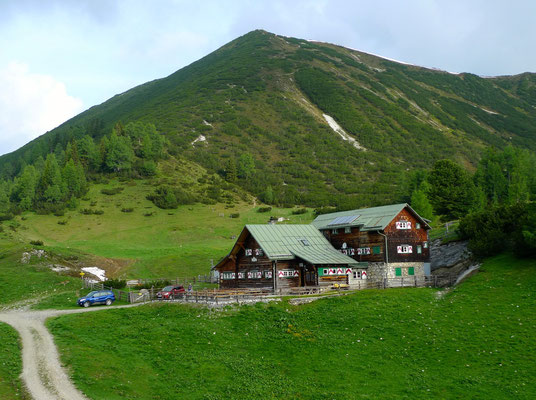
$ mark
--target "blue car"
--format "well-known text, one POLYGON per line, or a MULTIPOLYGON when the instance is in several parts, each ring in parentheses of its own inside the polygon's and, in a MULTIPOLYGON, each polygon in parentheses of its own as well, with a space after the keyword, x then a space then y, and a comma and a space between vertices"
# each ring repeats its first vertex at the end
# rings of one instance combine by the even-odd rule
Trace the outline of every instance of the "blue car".
POLYGON ((83 297, 78 299, 78 306, 88 307, 95 304, 100 304, 111 305, 115 300, 115 296, 112 290, 102 290, 100 291, 92 291, 87 295, 83 297))

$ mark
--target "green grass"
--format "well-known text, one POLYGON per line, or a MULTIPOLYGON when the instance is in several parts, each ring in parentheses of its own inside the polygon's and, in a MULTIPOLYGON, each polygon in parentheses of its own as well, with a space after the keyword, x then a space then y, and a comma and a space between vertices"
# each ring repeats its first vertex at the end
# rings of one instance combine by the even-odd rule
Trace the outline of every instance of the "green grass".
POLYGON ((535 397, 534 364, 536 321, 536 262, 516 259, 503 255, 486 261, 479 273, 439 300, 434 289, 414 289, 369 290, 350 295, 324 299, 302 306, 291 306, 287 303, 247 306, 216 311, 178 305, 153 305, 138 308, 60 317, 47 322, 62 353, 62 361, 68 366, 77 385, 92 399, 156 399, 170 393, 182 393, 193 399, 335 399, 374 398, 396 399, 463 398, 486 399, 531 399, 535 397))
POLYGON ((71 292, 81 285, 78 279, 53 272, 48 265, 54 261, 32 257, 29 264, 22 264, 21 259, 22 253, 32 248, 0 236, 0 304, 9 304, 24 300, 30 300, 36 298, 44 298, 62 292, 71 292))
POLYGON ((133 278, 166 278, 187 277, 210 272, 211 260, 216 264, 231 248, 244 225, 250 223, 266 223, 271 215, 288 218, 290 223, 310 223, 314 217, 311 211, 300 215, 292 215, 292 208, 275 208, 268 213, 257 213, 258 206, 242 203, 229 207, 223 204, 209 205, 199 204, 179 207, 175 210, 158 209, 144 197, 154 188, 139 182, 134 186, 124 185, 124 191, 114 196, 106 196, 99 192, 103 188, 117 187, 119 183, 114 181, 106 185, 94 185, 80 208, 89 208, 91 203, 97 203, 92 208, 103 210, 103 215, 82 215, 77 211, 69 211, 62 217, 25 213, 24 220, 17 218, 20 225, 16 233, 26 244, 31 240, 42 240, 46 247, 57 253, 68 254, 89 255, 116 260, 123 267, 117 272, 117 276, 133 278), (134 207, 133 213, 120 212, 122 207, 134 207), (240 213, 240 218, 230 218, 231 213, 240 213), (66 226, 57 223, 61 220, 67 220, 66 226), (145 213, 154 213, 146 218, 145 213))
POLYGON ((20 349, 19 337, 14 329, 5 324, 0 323, 0 343, 3 343, 0 347, 0 399, 30 399, 26 395, 21 383, 19 376, 22 370, 22 363, 20 349))

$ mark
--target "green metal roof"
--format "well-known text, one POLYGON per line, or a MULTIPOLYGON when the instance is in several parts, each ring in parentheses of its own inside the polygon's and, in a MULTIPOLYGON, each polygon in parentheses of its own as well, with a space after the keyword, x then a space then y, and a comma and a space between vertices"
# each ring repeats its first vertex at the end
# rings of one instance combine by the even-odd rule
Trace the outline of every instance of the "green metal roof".
POLYGON ((348 264, 352 265, 357 264, 357 261, 335 250, 321 232, 311 225, 246 225, 246 228, 258 243, 268 258, 272 260, 285 260, 294 259, 297 257, 312 264, 348 264))
POLYGON ((428 224, 406 203, 376 207, 345 211, 320 215, 311 223, 318 229, 332 229, 346 227, 360 227, 360 231, 367 231, 384 230, 387 226, 403 209, 407 207, 420 219, 424 226, 428 227, 428 224))

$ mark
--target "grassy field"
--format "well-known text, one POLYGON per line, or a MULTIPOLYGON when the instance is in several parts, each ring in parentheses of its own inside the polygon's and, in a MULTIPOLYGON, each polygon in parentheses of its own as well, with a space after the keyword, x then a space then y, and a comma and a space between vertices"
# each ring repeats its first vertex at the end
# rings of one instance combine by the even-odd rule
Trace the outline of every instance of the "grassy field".
POLYGON ((29 399, 23 390, 19 378, 22 368, 22 363, 18 336, 15 330, 5 324, 0 323, 0 399, 29 399))
POLYGON ((140 181, 134 186, 123 184, 124 191, 116 195, 108 196, 101 193, 101 189, 120 186, 120 182, 112 182, 106 185, 94 185, 79 209, 101 210, 103 215, 83 215, 78 211, 67 211, 64 216, 26 214, 16 219, 16 231, 13 235, 27 243, 31 240, 42 240, 46 247, 60 253, 79 252, 116 261, 122 267, 111 274, 136 278, 186 277, 210 272, 211 261, 216 262, 228 252, 235 240, 233 236, 238 234, 246 223, 266 223, 271 215, 288 218, 290 223, 309 223, 313 218, 312 212, 292 216, 292 209, 275 209, 266 213, 257 213, 258 207, 243 202, 232 206, 222 204, 212 205, 199 204, 179 207, 175 210, 158 209, 144 197, 154 189, 140 181), (122 208, 133 208, 132 212, 122 212, 122 208), (238 218, 230 218, 231 214, 239 214, 238 218))
POLYGON ((536 292, 536 262, 516 259, 503 255, 486 261, 479 273, 442 297, 433 289, 414 289, 369 290, 345 296, 323 299, 304 306, 291 306, 286 302, 213 310, 168 304, 90 314, 66 316, 49 321, 48 326, 54 334, 64 362, 69 368, 77 385, 92 399, 156 399, 183 396, 193 399, 312 399, 415 398, 532 399, 536 397, 535 368, 536 292))

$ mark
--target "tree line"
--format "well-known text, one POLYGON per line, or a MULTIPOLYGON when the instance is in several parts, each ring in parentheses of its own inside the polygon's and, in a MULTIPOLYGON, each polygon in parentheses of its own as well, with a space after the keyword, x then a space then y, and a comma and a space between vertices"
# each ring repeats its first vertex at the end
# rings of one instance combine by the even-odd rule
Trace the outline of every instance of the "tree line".
POLYGON ((460 219, 459 232, 462 238, 468 239, 471 250, 478 256, 488 256, 507 250, 514 250, 517 254, 536 255, 536 169, 536 156, 529 151, 509 146, 500 151, 490 149, 486 150, 473 175, 459 165, 449 160, 438 160, 430 171, 419 170, 413 173, 409 181, 412 207, 423 217, 431 219, 438 216, 445 221, 460 219))
POLYGON ((153 123, 131 122, 124 126, 118 122, 110 134, 103 136, 97 144, 89 133, 72 140, 64 148, 59 145, 44 158, 40 156, 31 164, 23 166, 20 173, 11 180, 0 180, 0 219, 9 219, 14 214, 30 210, 41 213, 60 212, 66 208, 75 209, 78 205, 78 201, 88 190, 90 181, 94 179, 100 174, 107 173, 122 174, 133 177, 143 177, 152 176, 157 173, 157 161, 165 156, 165 138, 157 132, 153 123))

